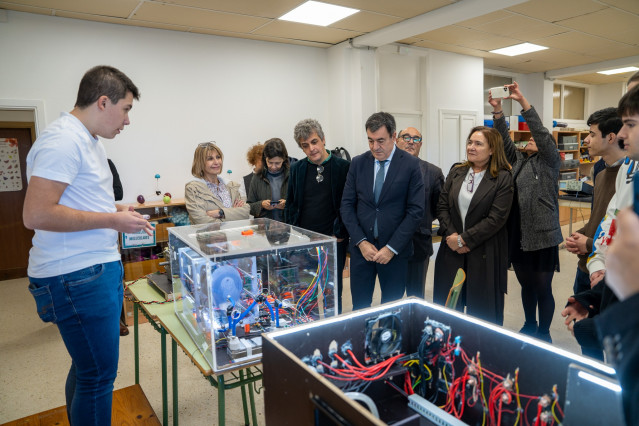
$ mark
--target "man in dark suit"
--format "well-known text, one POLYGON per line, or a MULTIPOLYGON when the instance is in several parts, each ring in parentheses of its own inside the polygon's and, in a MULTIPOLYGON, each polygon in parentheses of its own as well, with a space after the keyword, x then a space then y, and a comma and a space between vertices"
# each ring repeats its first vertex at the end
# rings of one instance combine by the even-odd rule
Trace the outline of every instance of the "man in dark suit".
POLYGON ((313 119, 306 119, 299 122, 294 129, 294 139, 307 157, 290 165, 289 180, 287 196, 284 212, 284 221, 289 224, 327 235, 335 236, 337 240, 337 287, 338 313, 342 310, 342 277, 348 245, 348 234, 340 216, 340 204, 350 163, 333 155, 326 149, 324 132, 319 122, 313 119))
POLYGON ((347 177, 341 205, 342 218, 351 238, 351 290, 354 310, 371 306, 376 276, 379 278, 383 303, 401 298, 404 294, 408 259, 413 252, 411 239, 424 214, 424 186, 418 159, 404 151, 396 149, 396 125, 393 116, 381 111, 370 116, 365 125, 370 151, 353 158, 347 177))
POLYGON ((414 127, 409 127, 404 130, 400 131, 397 140, 397 147, 418 158, 424 184, 424 213, 421 223, 413 235, 412 240, 414 251, 408 262, 408 274, 406 282, 406 295, 424 298, 426 276, 430 257, 433 253, 432 238, 432 223, 436 215, 436 209, 444 179, 443 173, 440 168, 418 157, 422 146, 422 134, 414 127))

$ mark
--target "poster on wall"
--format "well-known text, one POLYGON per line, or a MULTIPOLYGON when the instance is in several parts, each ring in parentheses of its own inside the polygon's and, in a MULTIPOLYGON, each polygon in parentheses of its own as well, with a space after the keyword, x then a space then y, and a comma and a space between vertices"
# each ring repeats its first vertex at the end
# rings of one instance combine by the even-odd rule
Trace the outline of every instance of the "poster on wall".
POLYGON ((15 138, 0 138, 0 192, 18 191, 22 191, 22 176, 20 166, 18 146, 18 140, 15 138))

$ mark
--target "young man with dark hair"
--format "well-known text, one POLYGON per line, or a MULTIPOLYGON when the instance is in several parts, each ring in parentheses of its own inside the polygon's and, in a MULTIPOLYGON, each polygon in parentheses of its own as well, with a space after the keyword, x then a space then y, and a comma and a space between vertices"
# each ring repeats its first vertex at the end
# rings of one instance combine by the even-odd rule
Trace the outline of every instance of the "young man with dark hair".
POLYGON ((341 205, 342 217, 351 238, 350 250, 351 256, 351 290, 354 310, 371 306, 375 280, 379 276, 383 303, 401 298, 404 293, 408 260, 413 251, 411 239, 424 215, 424 185, 418 159, 404 151, 396 149, 395 120, 391 114, 380 112, 370 116, 365 125, 370 151, 354 157, 348 173, 341 205))
MULTIPOLYGON (((587 123, 590 128, 589 134, 584 141, 587 146, 591 156, 601 156, 605 163, 605 169, 600 172, 596 181, 593 199, 593 206, 588 223, 566 239, 566 249, 572 253, 577 254, 579 259, 573 291, 575 295, 590 289, 590 276, 586 265, 588 256, 592 250, 594 236, 598 226, 605 215, 607 207, 615 192, 615 185, 617 174, 625 157, 626 153, 620 145, 617 135, 622 126, 621 118, 618 116, 616 108, 610 107, 595 112, 588 119, 587 123)), ((603 354, 597 341, 592 320, 586 319, 576 324, 569 324, 575 337, 581 346, 583 354, 598 359, 603 359, 603 354)), ((568 300, 568 305, 562 313, 565 317, 575 306, 579 297, 571 296, 568 300)))
POLYGON ((117 374, 119 351, 119 320, 123 299, 123 271, 118 248, 118 232, 145 232, 151 235, 153 228, 140 214, 115 204, 111 173, 104 148, 98 137, 113 139, 129 122, 128 115, 134 100, 139 98, 138 89, 125 74, 112 67, 98 66, 88 71, 81 81, 76 105, 70 113, 64 113, 44 130, 34 144, 27 157, 27 177, 29 181, 23 209, 23 220, 26 227, 35 230, 28 268, 29 289, 35 300, 38 313, 42 321, 56 323, 72 361, 65 388, 68 418, 72 425, 110 425, 113 384, 117 374))
MULTIPOLYGON (((632 198, 629 205, 619 213, 617 237, 607 253, 607 280, 611 289, 619 299, 619 303, 607 310, 596 320, 598 333, 607 354, 607 360, 613 364, 622 386, 622 396, 625 420, 628 425, 639 425, 639 379, 639 307, 639 264, 636 259, 639 248, 639 217, 631 210, 632 198)), ((623 126, 618 135, 623 141, 629 156, 635 162, 639 161, 639 87, 633 87, 620 101, 618 110, 623 122, 623 126)), ((635 199, 635 211, 639 201, 635 199)), ((639 179, 635 172, 634 179, 639 179)), ((639 182, 634 182, 635 187, 639 182)))

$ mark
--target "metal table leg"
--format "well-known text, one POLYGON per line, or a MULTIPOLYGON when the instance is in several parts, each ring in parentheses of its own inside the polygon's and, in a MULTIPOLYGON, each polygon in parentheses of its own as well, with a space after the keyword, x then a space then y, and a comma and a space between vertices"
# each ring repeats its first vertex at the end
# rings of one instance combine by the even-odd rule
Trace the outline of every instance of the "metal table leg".
MULTIPOLYGON (((257 420, 257 415, 255 407, 254 395, 253 390, 253 381, 249 380, 248 386, 249 392, 249 398, 253 425, 257 426, 258 425, 257 420)), ((246 370, 248 379, 251 379, 252 375, 253 375, 250 370, 250 368, 246 368, 248 369, 246 370)))
POLYGON ((162 399, 163 421, 163 426, 168 426, 168 394, 167 377, 167 360, 166 337, 167 333, 164 327, 160 327, 161 337, 161 349, 162 371, 162 399))
MULTIPOLYGON (((247 425, 249 424, 249 421, 247 409, 246 392, 245 385, 243 384, 239 387, 241 388, 242 402, 244 417, 244 424, 247 425)), ((240 383, 244 383, 244 374, 243 370, 239 370, 239 373, 240 383)))
POLYGON ((172 380, 173 388, 172 392, 173 396, 173 425, 178 426, 179 421, 178 408, 178 378, 177 355, 177 344, 175 339, 171 339, 172 343, 172 380))
POLYGON ((225 389, 224 376, 220 375, 217 379, 218 385, 218 417, 219 425, 225 425, 225 389))
POLYGON ((137 303, 134 303, 133 315, 134 317, 134 362, 135 380, 135 384, 139 384, 139 339, 138 326, 139 308, 137 303))

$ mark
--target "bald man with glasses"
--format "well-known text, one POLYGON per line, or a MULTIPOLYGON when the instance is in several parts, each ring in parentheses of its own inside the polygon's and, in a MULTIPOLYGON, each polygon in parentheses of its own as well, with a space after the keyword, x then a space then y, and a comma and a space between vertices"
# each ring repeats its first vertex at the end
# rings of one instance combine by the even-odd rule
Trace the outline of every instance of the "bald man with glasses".
POLYGON ((424 298, 426 276, 430 257, 433 253, 432 240, 432 223, 436 215, 436 207, 444 181, 444 177, 440 168, 418 157, 423 143, 421 133, 415 128, 409 127, 400 131, 397 140, 397 147, 418 158, 424 184, 424 192, 425 202, 424 214, 420 224, 412 238, 414 249, 413 255, 408 259, 408 271, 406 283, 406 295, 424 298))

